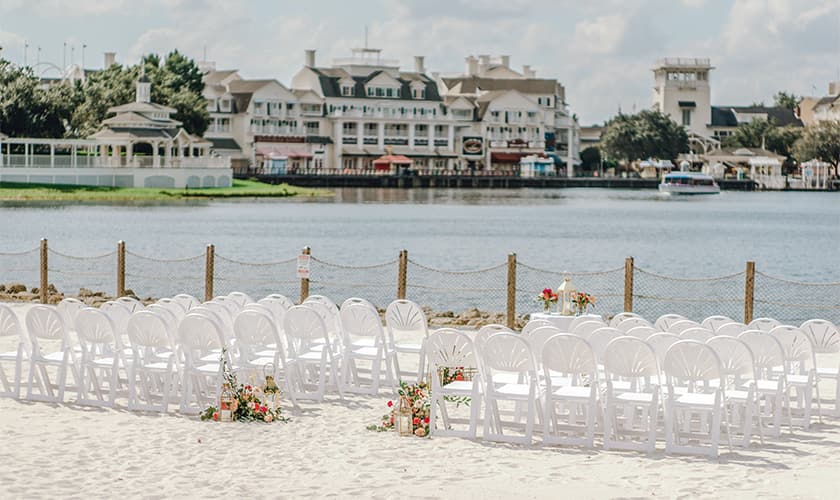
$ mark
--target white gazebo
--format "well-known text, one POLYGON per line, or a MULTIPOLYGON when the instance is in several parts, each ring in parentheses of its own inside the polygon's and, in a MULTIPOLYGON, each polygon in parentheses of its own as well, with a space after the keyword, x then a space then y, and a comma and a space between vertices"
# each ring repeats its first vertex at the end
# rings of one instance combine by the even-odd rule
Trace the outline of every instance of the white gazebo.
POLYGON ((801 173, 804 188, 827 189, 828 180, 832 175, 833 168, 831 164, 814 159, 801 163, 801 173))

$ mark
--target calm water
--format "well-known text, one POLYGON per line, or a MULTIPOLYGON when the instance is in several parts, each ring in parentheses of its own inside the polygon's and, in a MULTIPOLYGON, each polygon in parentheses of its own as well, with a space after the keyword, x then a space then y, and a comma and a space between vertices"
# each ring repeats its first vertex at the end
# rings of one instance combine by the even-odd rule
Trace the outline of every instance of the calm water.
POLYGON ((304 245, 312 246, 312 254, 326 261, 350 264, 371 264, 395 259, 400 249, 408 249, 412 260, 444 269, 474 269, 502 263, 509 252, 516 252, 520 261, 534 266, 571 271, 594 271, 619 267, 627 256, 634 256, 639 267, 674 276, 714 276, 742 271, 747 260, 755 260, 758 269, 770 274, 804 281, 840 281, 840 196, 836 193, 752 193, 728 192, 712 197, 666 198, 653 191, 631 191, 588 189, 544 190, 347 190, 338 190, 334 198, 131 206, 62 204, 40 205, 0 204, 0 253, 35 248, 40 238, 49 238, 51 248, 73 255, 95 255, 113 251, 117 240, 124 239, 132 252, 175 259, 201 254, 206 243, 215 243, 218 254, 243 260, 274 261, 294 257, 304 245))

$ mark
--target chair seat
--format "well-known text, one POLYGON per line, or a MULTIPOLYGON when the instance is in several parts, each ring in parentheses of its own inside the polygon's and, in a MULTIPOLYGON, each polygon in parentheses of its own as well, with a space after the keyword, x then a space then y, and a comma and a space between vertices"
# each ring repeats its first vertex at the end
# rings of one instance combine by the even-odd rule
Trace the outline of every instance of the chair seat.
POLYGON ((615 399, 623 403, 650 404, 653 400, 653 394, 651 393, 622 392, 616 395, 615 399))
POLYGON ((298 355, 297 358, 304 361, 320 361, 322 358, 322 350, 312 350, 305 353, 298 355))
POLYGON ((518 398, 528 398, 530 391, 530 387, 528 384, 509 383, 496 385, 493 389, 494 394, 500 396, 504 396, 518 398))
POLYGON ((422 349, 422 344, 406 343, 396 343, 394 347, 396 351, 406 353, 420 353, 422 349))
POLYGON ((587 400, 591 398, 592 394, 592 388, 590 387, 565 385, 552 392, 552 396, 555 397, 567 399, 576 399, 587 400))
POLYGON ((741 390, 725 390, 725 397, 726 399, 738 402, 744 402, 748 401, 749 397, 749 392, 741 390))
POLYGON ((498 373, 493 375, 493 382, 500 384, 516 384, 519 382, 519 378, 517 374, 513 373, 498 373))
POLYGON ((677 406, 706 407, 713 408, 715 405, 715 394, 699 393, 685 393, 674 398, 674 402, 677 406))
POLYGON ((836 368, 820 367, 821 368, 817 368, 817 373, 820 375, 831 376, 836 377, 840 376, 840 369, 836 368))
POLYGON ((251 360, 247 360, 246 364, 250 366, 257 366, 264 367, 270 364, 274 363, 274 356, 262 356, 251 360))
MULTIPOLYGON (((779 389, 779 381, 773 380, 760 379, 760 380, 755 381, 755 386, 757 390, 761 393, 776 393, 779 389)), ((741 387, 744 388, 748 388, 750 384, 746 384, 741 387)))
MULTIPOLYGON (((136 366, 143 370, 162 371, 166 371, 169 367, 169 363, 159 362, 153 362, 155 363, 150 363, 142 365, 138 364, 136 366)), ((173 370, 171 371, 175 371, 174 366, 172 366, 173 370)))
POLYGON ((220 371, 220 367, 218 363, 207 363, 209 364, 204 364, 193 368, 194 371, 198 371, 204 373, 217 373, 220 371))
POLYGON ((376 337, 366 337, 364 338, 353 339, 350 344, 353 348, 362 347, 376 347, 376 337))
POLYGON ((808 384, 812 382, 808 375, 786 375, 786 379, 789 384, 797 386, 805 386, 810 385, 808 384))
POLYGON ((56 362, 60 362, 63 360, 64 356, 64 352, 60 351, 50 353, 40 356, 44 359, 48 361, 56 362))
POLYGON ((89 363, 91 363, 95 365, 105 367, 109 367, 113 366, 114 362, 114 358, 112 357, 110 358, 100 358, 89 361, 89 363))
POLYGON ((473 390, 473 381, 453 381, 443 386, 442 388, 447 394, 460 395, 468 395, 472 394, 473 390))
POLYGON ((276 349, 271 347, 272 346, 267 346, 270 348, 256 352, 255 355, 259 357, 269 357, 273 358, 274 357, 276 353, 276 349))
POLYGON ((359 347, 357 348, 352 348, 351 351, 354 357, 359 357, 374 358, 377 356, 379 349, 375 347, 359 347))
MULTIPOLYGON (((8 352, 4 352, 0 353, 0 359, 7 360, 16 360, 18 355, 17 351, 12 351, 8 352)), ((25 352, 23 356, 25 360, 25 356, 26 358, 25 352)))

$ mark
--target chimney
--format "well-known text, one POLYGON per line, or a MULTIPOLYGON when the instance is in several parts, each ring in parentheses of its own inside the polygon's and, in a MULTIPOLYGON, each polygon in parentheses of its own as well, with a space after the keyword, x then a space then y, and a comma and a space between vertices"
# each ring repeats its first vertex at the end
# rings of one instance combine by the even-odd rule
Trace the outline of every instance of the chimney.
POLYGON ((315 52, 317 52, 313 49, 309 49, 305 50, 305 66, 310 67, 315 67, 315 52))
POLYGON ((831 81, 833 82, 829 82, 829 84, 828 95, 833 96, 835 96, 840 95, 840 81, 831 81))
POLYGON ((490 55, 480 55, 479 58, 478 71, 479 75, 483 75, 489 67, 490 63, 490 55))
POLYGON ((475 76, 477 73, 477 59, 473 56, 469 56, 465 58, 466 66, 465 70, 467 76, 475 76))
POLYGON ((510 56, 508 55, 501 55, 500 57, 501 65, 505 67, 505 68, 509 68, 510 66, 510 56))
POLYGON ((416 56, 414 57, 415 65, 415 72, 418 73, 425 73, 424 60, 424 56, 416 56))
POLYGON ((108 69, 109 68, 115 64, 115 57, 116 53, 114 52, 105 52, 104 55, 104 69, 108 69))
POLYGON ((535 78, 536 74, 534 70, 532 70, 530 65, 523 65, 522 68, 523 77, 526 78, 535 78))

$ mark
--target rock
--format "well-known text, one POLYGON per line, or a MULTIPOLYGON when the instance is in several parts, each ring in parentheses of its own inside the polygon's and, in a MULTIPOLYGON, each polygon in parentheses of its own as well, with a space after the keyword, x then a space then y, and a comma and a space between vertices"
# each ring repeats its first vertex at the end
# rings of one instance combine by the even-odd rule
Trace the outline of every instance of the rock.
POLYGON ((124 296, 127 296, 132 298, 137 299, 137 297, 135 293, 132 289, 125 289, 124 292, 124 296))
POLYGON ((80 298, 93 296, 94 292, 92 290, 85 288, 80 288, 79 290, 79 294, 78 294, 80 298))
POLYGON ((58 304, 59 303, 64 299, 63 295, 60 295, 56 294, 54 295, 50 295, 48 298, 48 303, 54 305, 58 304))
POLYGON ((26 292, 27 288, 25 285, 18 283, 13 283, 15 284, 10 284, 7 289, 7 290, 10 294, 14 294, 24 292, 26 292))
POLYGON ((31 290, 31 293, 38 294, 39 294, 39 288, 35 287, 34 286, 31 290))
POLYGON ((5 292, 6 290, 6 286, 4 284, 0 284, 0 292, 5 292))
POLYGON ((446 326, 452 323, 450 318, 440 317, 434 317, 429 319, 429 325, 438 327, 442 326, 446 326))
POLYGON ((49 284, 47 288, 48 292, 51 293, 58 293, 58 292, 54 284, 49 284))

